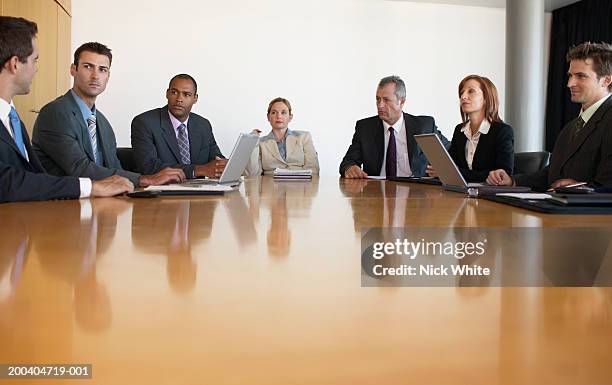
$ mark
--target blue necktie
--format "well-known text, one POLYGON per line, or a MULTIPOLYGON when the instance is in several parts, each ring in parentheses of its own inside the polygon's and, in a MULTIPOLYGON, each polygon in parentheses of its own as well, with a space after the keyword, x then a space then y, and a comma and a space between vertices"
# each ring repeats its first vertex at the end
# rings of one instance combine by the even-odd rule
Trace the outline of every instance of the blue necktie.
POLYGON ((11 106, 11 109, 9 115, 10 122, 12 127, 16 144, 23 157, 27 159, 27 155, 24 141, 23 139, 21 123, 20 119, 15 108, 11 106))

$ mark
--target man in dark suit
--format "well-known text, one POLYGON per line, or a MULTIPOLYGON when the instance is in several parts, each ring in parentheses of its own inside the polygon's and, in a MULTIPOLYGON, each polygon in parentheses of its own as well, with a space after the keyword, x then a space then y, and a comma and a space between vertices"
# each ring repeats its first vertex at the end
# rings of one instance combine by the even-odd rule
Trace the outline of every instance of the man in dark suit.
POLYGON ((558 136, 552 155, 550 165, 541 171, 533 174, 516 175, 512 178, 503 170, 492 170, 487 179, 488 184, 528 186, 537 191, 545 191, 549 188, 555 188, 581 182, 596 187, 604 186, 612 188, 612 96, 612 44, 598 44, 587 42, 571 49, 567 56, 569 65, 567 85, 571 93, 571 100, 582 105, 580 115, 565 126, 558 136))
POLYGON ((117 176, 94 182, 87 178, 67 177, 57 177, 46 174, 30 143, 27 132, 12 103, 13 96, 28 94, 33 77, 37 71, 36 62, 38 58, 38 51, 36 43, 37 24, 22 18, 0 16, 0 143, 0 202, 25 201, 98 196, 110 196, 133 190, 133 186, 127 179, 117 176))
POLYGON ((413 137, 414 134, 437 133, 446 146, 449 141, 437 130, 434 119, 429 116, 413 116, 402 111, 406 96, 406 90, 404 82, 397 76, 389 76, 382 79, 379 83, 376 94, 376 99, 378 115, 357 121, 354 135, 350 146, 340 165, 340 174, 347 178, 365 178, 369 175, 376 176, 424 176, 428 161, 413 137))
POLYGON ((165 169, 153 175, 143 175, 123 170, 116 154, 116 142, 113 130, 109 122, 95 106, 96 97, 104 91, 109 78, 112 58, 111 50, 101 43, 85 43, 76 50, 70 72, 74 79, 73 88, 64 95, 59 97, 42 108, 33 128, 33 145, 44 167, 49 173, 59 176, 67 175, 72 176, 87 177, 97 180, 113 175, 119 175, 130 179, 135 186, 145 186, 184 181, 184 173, 179 169, 165 169))
POLYGON ((166 167, 181 168, 188 178, 203 177, 219 177, 223 171, 227 162, 224 158, 215 140, 210 122, 205 118, 191 112, 192 106, 198 101, 197 84, 194 78, 187 74, 178 74, 171 79, 166 94, 168 105, 145 112, 135 117, 132 122, 131 140, 134 153, 134 161, 138 171, 145 173, 154 173, 166 167))

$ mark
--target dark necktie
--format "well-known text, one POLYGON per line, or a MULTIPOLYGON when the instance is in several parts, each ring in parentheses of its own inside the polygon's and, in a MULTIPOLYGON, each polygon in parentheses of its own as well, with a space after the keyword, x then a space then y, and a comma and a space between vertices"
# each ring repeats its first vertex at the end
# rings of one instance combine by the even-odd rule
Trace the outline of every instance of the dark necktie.
POLYGON ((585 124, 585 123, 581 116, 579 116, 574 125, 572 135, 572 141, 574 141, 581 131, 585 124))
POLYGON ((186 130, 186 126, 181 123, 178 128, 178 142, 181 159, 182 164, 189 164, 191 163, 190 159, 189 142, 186 130))
POLYGON ((14 107, 12 107, 9 113, 9 117, 10 123, 13 129, 14 139, 19 150, 23 157, 27 159, 25 144, 23 139, 21 123, 20 119, 14 107))
POLYGON ((386 157, 386 165, 385 169, 387 177, 393 177, 397 176, 397 165, 396 142, 393 127, 389 127, 389 140, 387 148, 386 157))

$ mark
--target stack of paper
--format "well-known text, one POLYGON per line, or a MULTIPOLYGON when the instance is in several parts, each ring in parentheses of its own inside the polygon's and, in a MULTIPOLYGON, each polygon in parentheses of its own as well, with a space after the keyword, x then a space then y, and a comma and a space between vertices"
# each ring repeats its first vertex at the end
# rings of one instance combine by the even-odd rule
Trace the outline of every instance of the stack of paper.
POLYGON ((277 179, 299 179, 297 180, 312 179, 312 170, 308 169, 309 170, 295 170, 275 168, 274 173, 274 178, 277 179))

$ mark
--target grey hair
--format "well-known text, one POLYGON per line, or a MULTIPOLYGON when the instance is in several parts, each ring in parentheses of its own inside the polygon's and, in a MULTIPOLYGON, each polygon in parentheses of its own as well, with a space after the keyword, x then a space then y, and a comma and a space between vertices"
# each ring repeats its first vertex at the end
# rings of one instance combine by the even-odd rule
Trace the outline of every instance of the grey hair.
POLYGON ((406 87, 404 82, 399 76, 395 75, 391 75, 381 79, 378 85, 378 88, 382 88, 387 84, 391 83, 395 84, 395 90, 394 92, 399 102, 403 97, 405 100, 406 94, 406 87))

